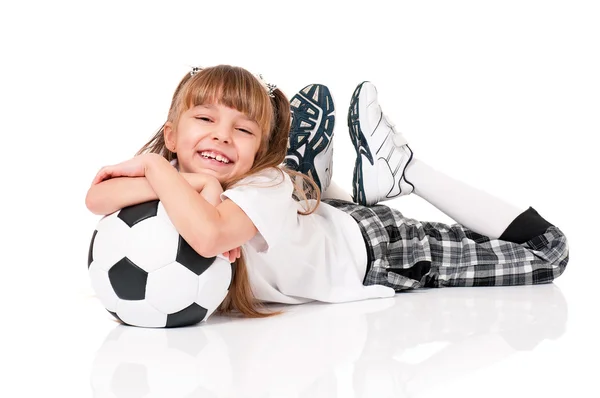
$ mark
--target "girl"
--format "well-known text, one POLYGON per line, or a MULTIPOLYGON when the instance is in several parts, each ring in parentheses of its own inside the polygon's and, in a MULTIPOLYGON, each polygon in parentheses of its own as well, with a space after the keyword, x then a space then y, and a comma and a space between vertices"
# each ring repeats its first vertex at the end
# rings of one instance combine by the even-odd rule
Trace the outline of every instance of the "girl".
POLYGON ((219 310, 223 313, 238 311, 247 317, 266 317, 282 312, 267 312, 261 305, 267 302, 298 304, 312 301, 341 302, 391 296, 400 290, 424 287, 509 285, 547 283, 562 274, 568 260, 567 240, 560 230, 542 218, 533 208, 520 209, 440 173, 415 158, 402 135, 395 130, 379 107, 374 86, 366 82, 358 86, 353 95, 348 118, 351 137, 358 154, 355 165, 353 191, 357 203, 331 183, 334 106, 326 86, 310 85, 292 98, 291 105, 282 92, 241 68, 223 65, 204 69, 195 68, 181 80, 174 94, 166 123, 133 159, 99 170, 86 197, 87 208, 95 214, 108 214, 126 206, 159 198, 180 235, 200 254, 208 258, 223 252, 237 266, 231 289, 219 310), (421 222, 403 216, 399 211, 375 203, 414 192, 460 222, 450 226, 439 223, 421 222), (321 202, 321 188, 326 198, 321 202))

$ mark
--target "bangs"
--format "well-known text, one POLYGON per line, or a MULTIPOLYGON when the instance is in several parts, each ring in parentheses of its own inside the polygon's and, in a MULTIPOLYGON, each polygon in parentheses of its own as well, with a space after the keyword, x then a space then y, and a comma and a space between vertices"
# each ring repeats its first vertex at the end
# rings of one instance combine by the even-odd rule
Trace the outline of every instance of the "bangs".
POLYGON ((226 65, 220 65, 210 68, 206 68, 191 78, 181 94, 181 100, 186 110, 200 105, 211 104, 220 104, 235 109, 257 122, 264 135, 268 135, 271 129, 273 110, 267 91, 254 75, 244 69, 226 65))

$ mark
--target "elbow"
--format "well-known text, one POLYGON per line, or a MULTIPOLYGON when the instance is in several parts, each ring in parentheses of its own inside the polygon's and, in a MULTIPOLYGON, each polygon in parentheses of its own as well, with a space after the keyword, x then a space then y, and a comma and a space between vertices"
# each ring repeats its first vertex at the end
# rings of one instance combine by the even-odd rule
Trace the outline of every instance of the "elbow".
POLYGON ((91 187, 87 194, 85 200, 85 204, 87 209, 94 214, 98 215, 102 214, 98 211, 100 210, 98 207, 98 202, 95 198, 95 196, 92 191, 91 187))
POLYGON ((89 190, 86 196, 85 201, 86 208, 91 212, 96 215, 107 215, 117 210, 115 209, 110 209, 107 204, 105 199, 92 187, 89 190))

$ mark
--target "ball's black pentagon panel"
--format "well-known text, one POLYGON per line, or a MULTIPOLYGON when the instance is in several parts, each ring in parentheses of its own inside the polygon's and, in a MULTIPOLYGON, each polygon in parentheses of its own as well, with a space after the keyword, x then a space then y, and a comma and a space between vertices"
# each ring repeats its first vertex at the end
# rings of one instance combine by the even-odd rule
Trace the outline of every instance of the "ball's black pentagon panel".
POLYGON ((90 243, 88 255, 88 270, 93 260, 93 247, 95 239, 96 236, 98 231, 96 230, 94 230, 92 238, 90 243))
POLYGON ((177 254, 176 261, 180 264, 184 266, 197 275, 201 275, 214 261, 216 257, 207 258, 200 255, 192 249, 190 245, 179 235, 179 241, 177 254))
POLYGON ((126 207, 120 210, 117 217, 121 219, 124 222, 130 227, 132 227, 136 224, 148 218, 153 217, 157 215, 158 206, 159 200, 154 200, 126 207))
POLYGON ((111 267, 108 273, 109 279, 114 291, 119 298, 125 300, 142 300, 145 298, 146 284, 148 276, 147 272, 137 266, 127 258, 125 257, 111 267))
POLYGON ((207 310, 201 306, 194 302, 193 304, 176 313, 170 314, 167 317, 166 327, 169 328, 176 327, 180 327, 184 326, 193 325, 200 322, 206 316, 207 310))

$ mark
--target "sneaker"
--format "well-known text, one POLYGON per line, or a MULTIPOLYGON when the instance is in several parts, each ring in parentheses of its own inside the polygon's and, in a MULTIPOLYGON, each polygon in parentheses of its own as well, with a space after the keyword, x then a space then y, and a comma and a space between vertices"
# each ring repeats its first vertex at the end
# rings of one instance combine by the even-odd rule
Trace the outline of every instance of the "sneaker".
POLYGON ((290 101, 292 117, 287 154, 284 162, 286 166, 309 176, 316 182, 322 193, 326 190, 331 181, 333 169, 333 146, 332 142, 335 119, 334 103, 328 87, 318 84, 311 84, 299 91, 290 101))
POLYGON ((414 185, 406 180, 404 173, 407 165, 412 160, 413 154, 402 134, 396 131, 392 122, 383 114, 377 99, 377 90, 371 82, 363 82, 355 89, 351 101, 348 116, 348 123, 351 139, 356 151, 357 155, 353 176, 353 196, 354 202, 365 206, 371 206, 382 201, 410 194, 414 189, 414 185))

